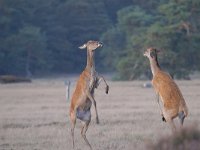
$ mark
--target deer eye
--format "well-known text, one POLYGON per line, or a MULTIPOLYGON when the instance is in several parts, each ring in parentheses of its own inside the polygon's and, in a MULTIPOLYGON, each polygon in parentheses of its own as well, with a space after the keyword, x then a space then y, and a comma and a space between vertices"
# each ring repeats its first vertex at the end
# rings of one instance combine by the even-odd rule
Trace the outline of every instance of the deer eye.
POLYGON ((150 54, 150 56, 153 57, 151 58, 156 57, 156 52, 155 51, 151 51, 150 54))

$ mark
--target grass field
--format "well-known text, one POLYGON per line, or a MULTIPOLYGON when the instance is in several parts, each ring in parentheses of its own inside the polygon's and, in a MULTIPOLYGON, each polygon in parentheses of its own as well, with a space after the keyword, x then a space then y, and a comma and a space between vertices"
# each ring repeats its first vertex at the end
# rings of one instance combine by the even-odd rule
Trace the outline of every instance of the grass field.
MULTIPOLYGON (((48 79, 36 79, 31 83, 8 84, 0 85, 0 150, 72 150, 72 146, 70 132, 70 126, 68 114, 69 110, 69 101, 66 101, 65 92, 64 78, 52 78, 48 79)), ((155 94, 152 88, 142 88, 144 81, 124 82, 115 82, 109 81, 110 89, 110 93, 106 95, 102 84, 96 91, 96 98, 100 121, 99 125, 95 124, 94 109, 92 106, 92 120, 87 133, 87 137, 91 144, 94 150, 140 150, 147 149, 146 144, 150 142, 155 142, 162 136, 171 134, 171 130, 166 123, 162 122, 158 106, 155 100, 155 94)), ((189 109, 189 116, 185 121, 186 126, 196 123, 200 124, 200 80, 195 80, 191 81, 177 81, 182 91, 189 109)), ((75 131, 75 136, 76 150, 87 150, 88 148, 84 142, 80 134, 81 123, 78 120, 75 131)), ((72 88, 71 93, 73 92, 75 81, 73 77, 72 88)), ((176 120, 176 124, 179 124, 178 120, 176 120)))

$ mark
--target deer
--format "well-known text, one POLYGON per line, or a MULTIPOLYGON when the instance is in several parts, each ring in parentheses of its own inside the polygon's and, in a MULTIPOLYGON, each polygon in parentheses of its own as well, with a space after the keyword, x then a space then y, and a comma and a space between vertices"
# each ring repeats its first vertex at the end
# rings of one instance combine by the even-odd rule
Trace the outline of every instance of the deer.
POLYGON ((74 132, 76 121, 76 119, 82 120, 81 121, 83 125, 81 130, 81 134, 84 140, 91 150, 92 148, 86 136, 86 133, 91 120, 91 108, 92 104, 94 105, 96 118, 96 123, 99 124, 99 119, 97 109, 96 101, 94 97, 94 94, 96 87, 97 89, 101 81, 104 81, 105 85, 106 85, 105 92, 108 95, 109 87, 104 77, 98 74, 95 69, 95 62, 94 57, 96 48, 100 48, 104 45, 102 43, 98 41, 93 41, 91 40, 79 47, 81 49, 87 49, 87 64, 85 68, 81 74, 76 84, 76 86, 73 94, 71 100, 69 115, 71 124, 71 133, 73 145, 73 148, 75 148, 74 137, 74 132))
POLYGON ((160 66, 158 60, 158 54, 160 51, 155 48, 151 47, 145 51, 143 55, 149 59, 151 71, 153 76, 152 83, 153 86, 157 96, 157 101, 159 105, 161 113, 162 119, 164 122, 168 122, 171 128, 173 133, 176 131, 176 127, 173 121, 173 119, 177 117, 178 116, 180 123, 180 127, 182 128, 184 121, 185 117, 187 117, 188 113, 188 109, 186 103, 182 94, 178 86, 173 79, 169 74, 169 73, 163 71, 160 66), (159 103, 159 98, 160 96, 163 105, 161 106, 159 103))

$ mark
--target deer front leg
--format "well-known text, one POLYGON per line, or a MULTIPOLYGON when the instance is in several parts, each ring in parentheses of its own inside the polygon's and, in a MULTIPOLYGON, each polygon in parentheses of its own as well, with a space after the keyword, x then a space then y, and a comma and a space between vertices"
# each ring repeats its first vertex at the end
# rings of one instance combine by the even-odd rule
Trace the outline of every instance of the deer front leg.
POLYGON ((98 76, 98 86, 100 84, 102 80, 103 80, 106 86, 105 90, 106 94, 108 94, 109 88, 109 87, 106 81, 103 76, 98 76))
POLYGON ((94 98, 89 91, 87 91, 87 95, 88 97, 92 102, 94 104, 96 117, 96 123, 99 124, 99 119, 96 105, 96 102, 94 98))

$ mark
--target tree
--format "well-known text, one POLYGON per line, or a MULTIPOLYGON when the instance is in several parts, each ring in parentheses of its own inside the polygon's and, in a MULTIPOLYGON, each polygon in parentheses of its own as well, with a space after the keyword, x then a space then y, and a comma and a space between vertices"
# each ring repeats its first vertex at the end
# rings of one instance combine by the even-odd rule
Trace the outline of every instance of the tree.
MULTIPOLYGON (((180 1, 172 0, 168 3, 161 0, 159 5, 154 10, 149 9, 143 10, 144 6, 133 6, 128 7, 123 9, 118 12, 118 21, 117 28, 118 28, 125 33, 126 41, 126 47, 124 50, 124 55, 119 59, 117 58, 119 62, 117 68, 122 79, 128 79, 130 80, 140 78, 149 77, 150 74, 148 62, 143 58, 143 52, 146 48, 151 46, 156 47, 162 50, 162 53, 160 58, 161 66, 162 66, 169 71, 171 75, 177 78, 189 78, 189 74, 198 69, 199 64, 198 60, 200 56, 200 52, 198 51, 197 47, 199 47, 199 28, 196 28, 200 26, 199 19, 200 13, 197 8, 199 7, 200 3, 196 0, 189 0, 191 1, 183 0, 180 1)), ((152 8, 149 6, 145 6, 145 7, 152 8)))
POLYGON ((100 60, 104 60, 103 63, 103 67, 106 68, 106 71, 115 71, 117 69, 116 67, 121 56, 122 58, 124 54, 123 48, 124 50, 126 42, 125 35, 125 34, 117 28, 113 28, 109 30, 102 35, 101 39, 105 46, 104 47, 100 54, 101 54, 102 59, 100 60))
POLYGON ((142 72, 140 71, 144 71, 140 65, 145 66, 141 63, 143 59, 141 59, 142 55, 141 56, 142 52, 140 51, 142 47, 138 44, 142 44, 145 36, 144 31, 146 30, 144 26, 148 26, 152 21, 153 23, 153 18, 151 15, 147 15, 145 11, 141 9, 137 6, 130 6, 119 11, 118 14, 118 22, 117 26, 115 30, 109 30, 106 35, 107 39, 104 37, 105 40, 109 42, 109 48, 105 48, 106 60, 110 60, 110 63, 106 63, 108 64, 112 64, 116 69, 119 73, 119 78, 124 80, 129 79, 134 79, 138 77, 142 72), (114 56, 113 59, 110 59, 110 56, 114 56), (136 74, 131 74, 134 72, 136 74), (111 63, 111 61, 113 62, 115 63, 111 63))
POLYGON ((4 71, 0 72, 5 73, 20 74, 29 76, 37 71, 41 71, 45 69, 45 65, 48 52, 46 52, 46 48, 45 41, 46 40, 45 35, 41 33, 39 28, 31 26, 26 26, 20 30, 19 33, 13 35, 8 37, 3 41, 4 45, 3 50, 2 48, 2 53, 4 56, 2 59, 4 63, 1 64, 4 71))
POLYGON ((42 0, 44 1, 36 0, 32 1, 22 0, 0 0, 0 74, 30 74, 28 73, 39 74, 43 72, 49 73, 78 72, 85 66, 86 60, 86 52, 78 50, 78 46, 89 40, 97 40, 101 39, 105 45, 102 51, 98 51, 96 56, 97 68, 103 71, 108 70, 117 71, 123 79, 131 79, 143 78, 150 75, 148 63, 142 56, 144 49, 150 46, 154 46, 163 50, 163 52, 160 58, 161 66, 169 70, 171 74, 178 78, 186 78, 194 70, 200 70, 199 63, 200 52, 197 50, 199 46, 199 28, 200 30, 199 0, 160 0, 156 1, 152 0, 147 1, 143 0, 139 1, 135 0, 105 0, 101 1, 91 0, 42 0))
MULTIPOLYGON (((64 3, 64 4, 59 6, 56 11, 57 17, 58 22, 63 26, 61 27, 66 29, 66 31, 65 36, 69 43, 73 43, 73 45, 70 51, 68 48, 68 54, 71 53, 71 56, 68 58, 71 59, 73 63, 71 66, 72 66, 73 70, 82 68, 84 67, 86 63, 86 59, 82 59, 87 57, 86 56, 86 52, 85 51, 81 51, 77 48, 84 43, 89 40, 100 40, 101 35, 108 29, 111 27, 111 21, 110 21, 105 9, 104 3, 102 1, 88 0, 83 1, 81 0, 73 1, 75 0, 69 0, 64 3), (76 66, 78 67, 73 67, 76 66)), ((99 55, 96 55, 96 61, 99 62, 100 60, 99 55)), ((96 64, 99 65, 99 63, 96 64)))

